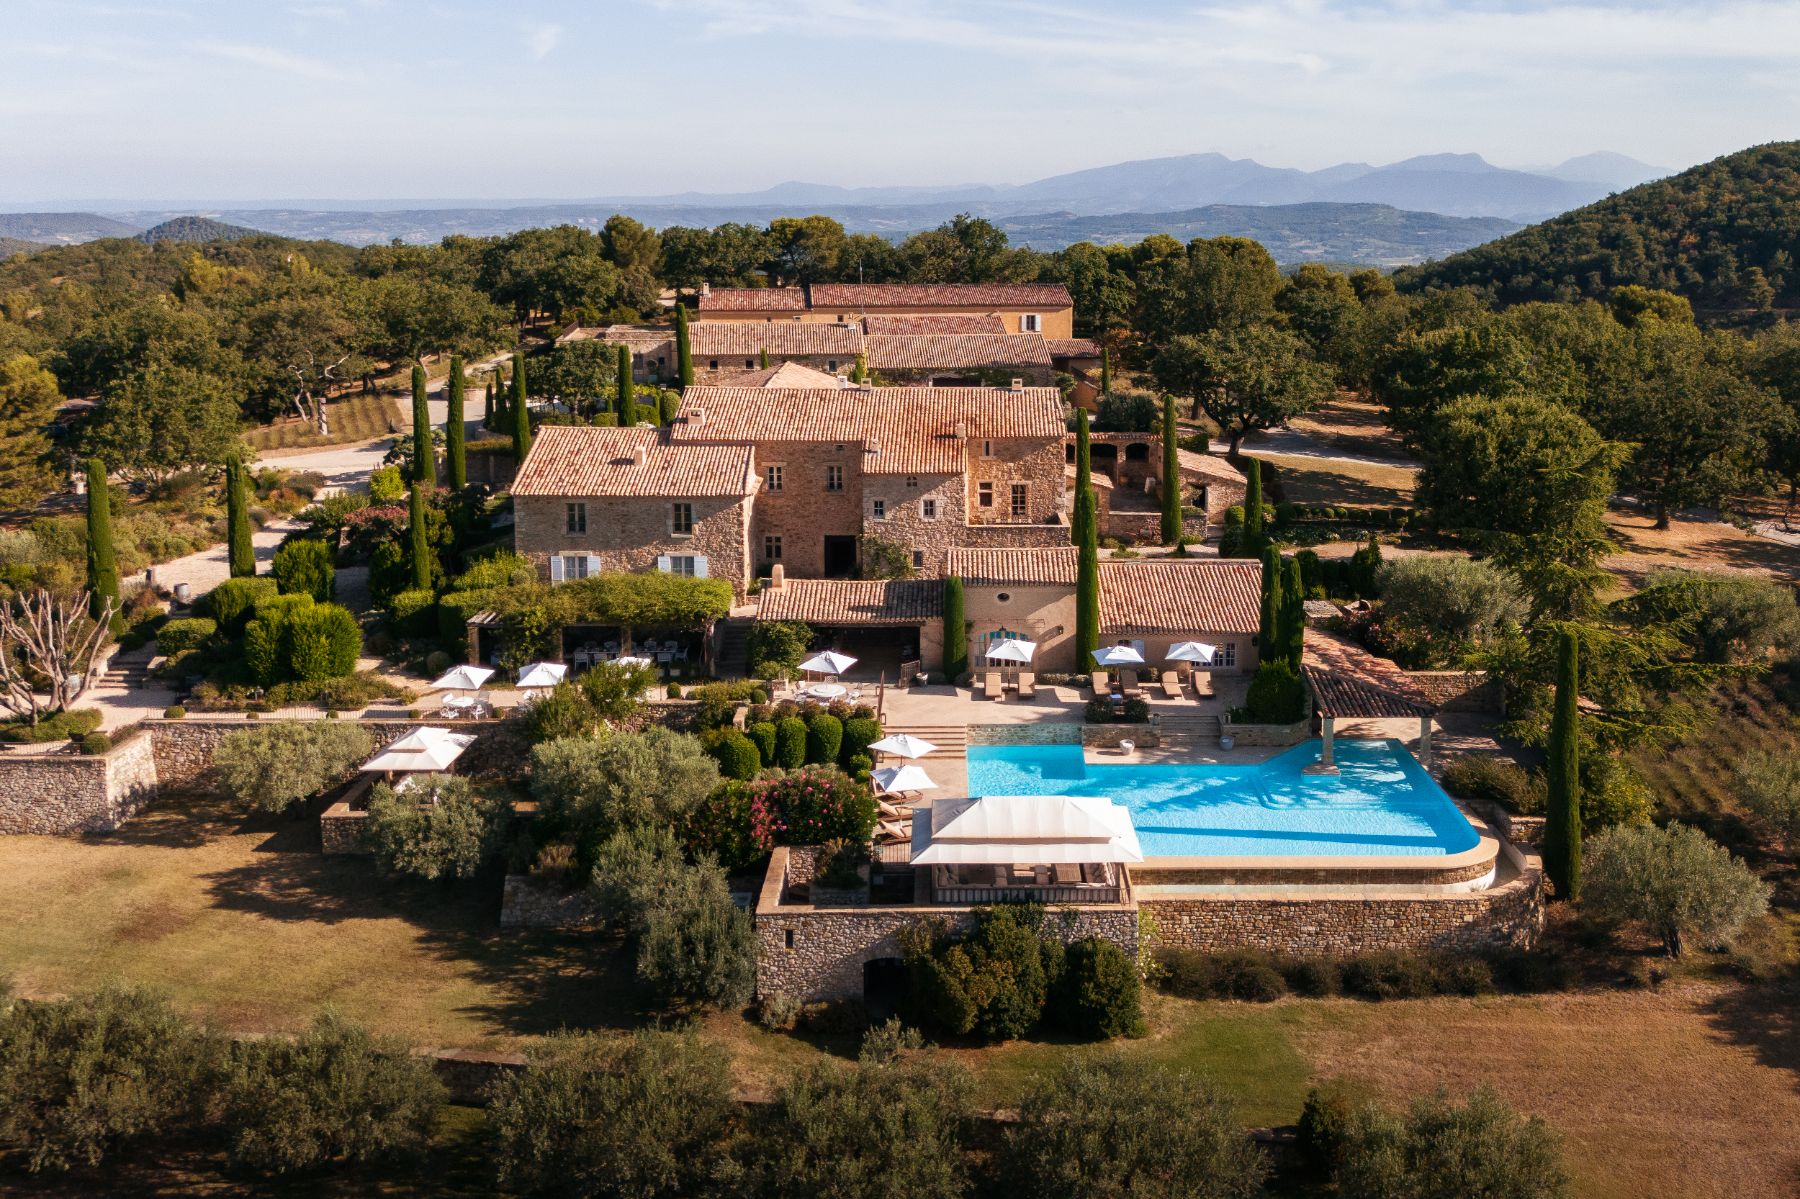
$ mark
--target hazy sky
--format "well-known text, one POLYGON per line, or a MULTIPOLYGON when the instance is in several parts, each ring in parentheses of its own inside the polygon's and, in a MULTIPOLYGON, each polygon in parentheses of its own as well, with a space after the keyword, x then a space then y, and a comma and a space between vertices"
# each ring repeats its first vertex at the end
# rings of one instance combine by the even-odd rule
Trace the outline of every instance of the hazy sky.
POLYGON ((851 185, 1016 182, 1112 161, 1211 150, 1299 168, 1474 150, 1503 165, 1542 165, 1600 148, 1677 168, 1759 142, 1800 137, 1800 0, 1488 0, 1319 0, 1110 3, 1073 0, 644 0, 0 0, 0 202, 225 202, 275 198, 560 197, 756 189, 791 178, 851 185))

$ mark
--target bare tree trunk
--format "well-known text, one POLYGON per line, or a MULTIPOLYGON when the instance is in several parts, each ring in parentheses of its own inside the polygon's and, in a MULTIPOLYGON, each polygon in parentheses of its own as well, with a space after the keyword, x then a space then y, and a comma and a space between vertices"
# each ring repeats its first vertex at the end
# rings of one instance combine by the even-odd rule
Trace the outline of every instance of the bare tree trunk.
POLYGON ((90 597, 87 591, 61 601, 42 589, 19 596, 15 605, 0 607, 0 689, 15 712, 23 704, 36 724, 40 708, 34 679, 42 677, 48 682, 51 709, 64 709, 80 692, 84 680, 71 681, 78 667, 83 673, 107 634, 116 603, 109 597, 98 618, 90 622, 87 616, 90 597))

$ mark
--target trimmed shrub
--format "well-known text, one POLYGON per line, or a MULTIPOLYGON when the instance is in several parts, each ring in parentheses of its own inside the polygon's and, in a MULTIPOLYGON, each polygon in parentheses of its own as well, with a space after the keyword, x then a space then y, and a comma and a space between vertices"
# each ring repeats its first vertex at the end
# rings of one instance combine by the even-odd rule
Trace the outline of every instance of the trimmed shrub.
POLYGON ((176 720, 185 718, 187 711, 182 705, 171 705, 164 710, 164 719, 176 720))
POLYGON ((761 755, 757 746, 748 736, 734 729, 719 729, 710 734, 707 739, 707 750, 719 763, 721 775, 728 779, 747 781, 754 780, 761 767, 761 755))
POLYGON ((219 1097, 220 1120, 229 1131, 232 1165, 275 1176, 340 1163, 366 1165, 416 1157, 427 1147, 446 1094, 429 1061, 413 1054, 410 1046, 398 1038, 379 1037, 327 1009, 297 1038, 272 1037, 243 1041, 234 1047, 219 1097))
POLYGON ((1234 950, 1211 954, 1185 949, 1165 949, 1158 952, 1158 962, 1164 968, 1159 986, 1170 993, 1194 1000, 1231 999, 1252 1002, 1271 1002, 1285 994, 1287 987, 1284 977, 1267 956, 1250 950, 1234 950))
POLYGON ((1288 988, 1296 995, 1307 998, 1321 998, 1333 996, 1340 992, 1341 980, 1338 964, 1330 959, 1307 958, 1295 960, 1284 964, 1281 971, 1288 988))
POLYGON ((278 586, 274 578, 267 576, 232 578, 221 583, 206 596, 206 607, 220 628, 233 635, 241 631, 258 604, 278 594, 278 586))
POLYGON ((839 759, 847 768, 856 757, 869 755, 868 745, 882 737, 882 728, 878 721, 869 717, 853 717, 843 722, 843 733, 839 759))
POLYGON ((1442 771, 1442 782, 1446 791, 1461 798, 1491 802, 1514 814, 1540 814, 1545 810, 1547 790, 1544 780, 1510 761, 1486 755, 1461 755, 1450 761, 1442 771))
POLYGON ((1071 943, 1065 951, 1061 974, 1054 982, 1049 1004, 1055 1022, 1072 1035, 1094 1039, 1109 1039, 1121 1036, 1141 1037, 1147 1032, 1141 1007, 1141 984, 1135 963, 1113 942, 1091 936, 1071 943))
POLYGON ((1436 973, 1432 961, 1418 955, 1395 951, 1383 951, 1356 956, 1344 964, 1342 971, 1342 985, 1345 994, 1376 1000, 1427 997, 1438 991, 1436 973))
POLYGON ((843 722, 829 713, 820 712, 808 722, 805 758, 807 764, 831 765, 837 763, 843 742, 843 722))
POLYGON ((262 620, 253 620, 244 627, 242 644, 243 660, 252 677, 266 686, 280 680, 284 671, 286 657, 283 651, 283 627, 279 624, 262 620))
POLYGON ((320 603, 330 602, 335 596, 335 568, 331 546, 316 538, 294 538, 286 541, 275 551, 272 563, 272 572, 282 593, 307 594, 320 603))
POLYGON ((213 638, 218 629, 217 621, 208 618, 197 617, 167 620, 156 632, 157 649, 162 653, 171 656, 187 651, 201 648, 213 638))
POLYGON ((497 1184, 510 1193, 566 1197, 611 1196, 639 1199, 673 1199, 707 1192, 719 1166, 720 1145, 728 1141, 738 1120, 726 1054, 690 1035, 645 1030, 625 1039, 559 1031, 543 1038, 529 1049, 530 1068, 503 1074, 490 1090, 486 1119, 493 1132, 497 1184))
POLYGON ((776 724, 776 764, 787 770, 797 770, 805 764, 808 732, 805 722, 796 717, 785 717, 776 724))
POLYGON ((777 729, 775 723, 768 721, 757 721, 749 724, 745 732, 758 750, 761 764, 766 767, 777 765, 777 729))
POLYGON ((406 589, 390 597, 386 606, 387 615, 394 629, 402 635, 411 636, 428 636, 435 630, 437 597, 431 589, 406 589))
POLYGON ((289 673, 297 679, 311 682, 354 675, 362 646, 360 626, 348 610, 335 604, 320 604, 294 615, 289 622, 287 633, 289 644, 289 673))
POLYGON ((83 736, 79 743, 81 752, 86 755, 98 755, 103 754, 111 748, 111 740, 105 732, 93 732, 83 736))

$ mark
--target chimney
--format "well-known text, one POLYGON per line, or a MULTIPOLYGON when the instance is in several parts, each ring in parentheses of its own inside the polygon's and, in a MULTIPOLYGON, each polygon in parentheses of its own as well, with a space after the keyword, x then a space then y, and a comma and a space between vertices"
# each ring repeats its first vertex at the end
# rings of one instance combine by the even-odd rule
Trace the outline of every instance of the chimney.
POLYGON ((700 284, 699 293, 700 298, 706 298, 710 297, 710 283, 704 281, 700 284))
POLYGON ((779 590, 783 587, 785 578, 784 566, 780 563, 775 563, 771 568, 770 580, 765 590, 779 590))
POLYGON ((1014 392, 1021 392, 1024 388, 1024 380, 1018 376, 1011 379, 1010 390, 1014 392))
POLYGON ((685 419, 687 424, 695 426, 701 426, 705 424, 706 415, 704 408, 698 407, 690 408, 685 419))
POLYGON ((647 459, 647 447, 643 445, 639 445, 632 450, 632 460, 634 465, 640 467, 645 466, 647 459))

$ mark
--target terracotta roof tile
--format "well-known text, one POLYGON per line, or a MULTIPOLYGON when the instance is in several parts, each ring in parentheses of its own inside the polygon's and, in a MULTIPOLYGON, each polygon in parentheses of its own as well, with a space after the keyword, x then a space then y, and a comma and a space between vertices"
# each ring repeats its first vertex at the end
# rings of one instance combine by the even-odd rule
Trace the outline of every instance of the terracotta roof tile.
POLYGON ((1098 343, 1090 339, 1081 338, 1046 339, 1046 343, 1052 358, 1102 358, 1102 350, 1098 343))
POLYGON ((1101 625, 1107 633, 1256 633, 1260 627, 1261 565, 1256 561, 1143 559, 1127 560, 1106 559, 1099 562, 1101 625))
POLYGON ((747 446, 670 444, 659 429, 576 426, 546 426, 540 430, 510 489, 515 496, 629 496, 724 497, 749 495, 754 491, 753 449, 747 446), (639 464, 633 455, 641 449, 645 460, 639 464))
POLYGON ((987 586, 1062 585, 1071 587, 1076 583, 1077 551, 1073 545, 1064 547, 1016 548, 986 548, 952 547, 948 552, 947 574, 962 578, 967 585, 987 586))
POLYGON ((687 389, 679 419, 669 432, 676 442, 741 442, 798 441, 862 443, 864 474, 951 474, 963 471, 965 463, 964 435, 972 439, 1061 439, 1065 434, 1062 400, 1056 388, 936 388, 912 387, 797 390, 702 386, 687 389))
POLYGON ((716 378, 713 385, 733 387, 755 387, 767 389, 819 389, 839 387, 838 377, 795 362, 785 362, 767 369, 743 372, 716 378))
POLYGON ((868 308, 899 307, 1030 307, 1053 308, 1072 307, 1072 299, 1066 285, 1054 284, 821 284, 810 286, 810 306, 816 310, 841 309, 847 311, 868 308))
POLYGON ((862 322, 865 333, 873 335, 982 334, 1002 334, 1008 332, 1004 319, 999 313, 950 313, 925 315, 871 314, 863 318, 862 322))
POLYGON ((915 624, 942 616, 942 583, 938 580, 814 580, 788 579, 777 588, 766 588, 759 596, 758 619, 770 621, 801 621, 813 624, 838 625, 894 625, 915 624))
POLYGON ((1024 366, 1050 366, 1051 360, 1043 338, 1037 335, 985 334, 946 334, 915 336, 872 335, 867 340, 866 354, 869 369, 949 369, 1024 366))
POLYGON ((863 340, 860 329, 855 325, 788 322, 699 321, 690 327, 690 342, 694 356, 742 355, 753 358, 765 349, 773 356, 804 355, 835 355, 849 362, 862 350, 863 340))
POLYGON ((1179 468, 1184 474, 1199 475, 1224 483, 1247 487, 1246 477, 1223 459, 1215 455, 1182 449, 1177 450, 1179 468))
POLYGON ((1321 715, 1351 718, 1388 718, 1427 715, 1437 710, 1422 690, 1396 663, 1376 656, 1354 641, 1324 630, 1310 628, 1306 631, 1302 671, 1313 691, 1315 703, 1321 715))
POLYGON ((800 288, 714 288, 702 294, 698 301, 698 311, 767 311, 800 312, 806 308, 805 292, 800 288))

